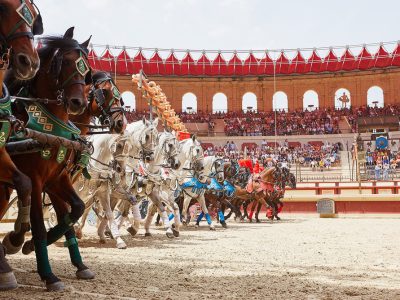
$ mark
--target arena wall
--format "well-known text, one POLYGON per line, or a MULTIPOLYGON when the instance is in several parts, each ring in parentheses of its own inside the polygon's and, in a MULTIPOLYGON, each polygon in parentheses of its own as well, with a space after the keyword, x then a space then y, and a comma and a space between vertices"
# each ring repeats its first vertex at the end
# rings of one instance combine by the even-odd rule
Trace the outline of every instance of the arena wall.
MULTIPOLYGON (((172 77, 150 77, 151 80, 155 80, 162 88, 175 110, 179 112, 182 108, 182 97, 189 92, 195 94, 197 98, 197 109, 212 112, 213 95, 220 92, 225 94, 228 99, 228 111, 240 111, 242 107, 242 98, 245 93, 252 92, 257 96, 257 102, 258 110, 272 110, 272 99, 275 91, 283 91, 288 97, 288 106, 290 110, 303 108, 303 94, 310 89, 318 93, 320 108, 334 106, 335 92, 342 87, 350 91, 351 97, 351 104, 355 106, 367 105, 367 92, 370 87, 377 86, 383 89, 385 104, 400 104, 400 68, 391 68, 360 71, 298 75, 281 75, 274 77, 270 76, 260 77, 172 77)), ((117 76, 117 83, 121 92, 130 91, 134 93, 136 101, 136 110, 141 111, 149 109, 137 87, 132 84, 130 76, 117 76)))

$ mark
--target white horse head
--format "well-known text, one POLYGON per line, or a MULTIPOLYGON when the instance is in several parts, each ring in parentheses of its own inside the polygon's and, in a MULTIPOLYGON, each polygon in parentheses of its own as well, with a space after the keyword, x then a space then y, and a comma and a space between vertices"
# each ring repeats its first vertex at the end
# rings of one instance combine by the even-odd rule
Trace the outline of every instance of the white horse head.
POLYGON ((158 139, 158 144, 154 152, 154 160, 152 163, 153 166, 165 166, 176 170, 180 167, 181 163, 178 159, 178 155, 180 150, 180 146, 176 138, 175 134, 170 132, 165 131, 160 133, 158 139))
POLYGON ((204 155, 203 150, 199 141, 198 141, 194 135, 193 137, 180 142, 180 151, 178 157, 178 159, 181 165, 181 177, 185 176, 188 178, 195 176, 202 182, 205 182, 207 178, 204 173, 204 155))
POLYGON ((209 156, 204 158, 204 173, 208 176, 214 178, 219 182, 222 183, 224 180, 224 160, 221 158, 214 156, 209 156))
POLYGON ((158 118, 151 122, 143 118, 143 120, 132 123, 127 126, 126 131, 131 137, 133 147, 131 155, 135 158, 140 158, 145 160, 150 161, 154 159, 154 150, 158 142, 158 133, 157 128, 158 122, 158 118))

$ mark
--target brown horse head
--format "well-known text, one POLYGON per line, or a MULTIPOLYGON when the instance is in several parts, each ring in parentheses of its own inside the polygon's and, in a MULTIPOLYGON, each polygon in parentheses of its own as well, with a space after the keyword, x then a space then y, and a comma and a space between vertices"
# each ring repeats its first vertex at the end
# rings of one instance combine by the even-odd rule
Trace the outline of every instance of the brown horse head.
POLYGON ((111 133, 121 133, 125 130, 127 123, 125 115, 125 111, 123 107, 124 103, 120 93, 110 74, 102 71, 96 73, 92 76, 93 86, 89 94, 90 109, 96 117, 99 117, 101 123, 110 127, 111 133))
POLYGON ((56 37, 50 36, 42 39, 43 47, 39 50, 39 54, 41 61, 41 65, 38 78, 35 81, 38 89, 41 89, 41 97, 48 97, 53 100, 55 95, 63 102, 67 113, 73 115, 79 115, 87 108, 88 102, 85 93, 86 85, 91 83, 91 70, 87 58, 89 40, 81 44, 73 39, 73 35, 74 27, 70 27, 66 32, 63 37, 56 37))
POLYGON ((43 34, 43 26, 41 16, 36 6, 29 0, 24 1, 18 0, 0 0, 0 32, 1 54, 4 59, 10 49, 11 58, 9 57, 12 69, 17 79, 22 80, 28 80, 34 77, 39 68, 39 58, 33 42, 33 36, 43 34))

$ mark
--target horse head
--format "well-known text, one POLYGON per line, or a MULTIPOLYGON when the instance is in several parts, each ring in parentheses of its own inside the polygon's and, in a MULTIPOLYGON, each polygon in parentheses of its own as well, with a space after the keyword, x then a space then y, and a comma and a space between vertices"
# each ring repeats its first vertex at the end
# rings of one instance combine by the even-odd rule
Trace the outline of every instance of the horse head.
POLYGON ((16 79, 21 80, 28 80, 34 77, 38 70, 40 64, 39 57, 34 45, 33 40, 34 35, 41 35, 43 32, 43 25, 41 16, 37 7, 32 1, 8 0, 0 0, 0 36, 1 50, 0 56, 3 64, 7 64, 9 59, 11 64, 12 70, 16 79))
POLYGON ((155 161, 159 157, 164 161, 166 161, 169 167, 175 170, 179 168, 181 164, 178 158, 179 149, 179 145, 175 135, 173 133, 165 131, 159 135, 159 142, 155 152, 155 161))
POLYGON ((109 127, 112 133, 120 133, 125 130, 127 123, 125 115, 125 111, 123 107, 124 103, 120 92, 110 74, 103 71, 98 71, 92 76, 93 84, 91 85, 88 97, 89 101, 89 111, 93 112, 94 116, 99 117, 100 122, 101 124, 109 127))

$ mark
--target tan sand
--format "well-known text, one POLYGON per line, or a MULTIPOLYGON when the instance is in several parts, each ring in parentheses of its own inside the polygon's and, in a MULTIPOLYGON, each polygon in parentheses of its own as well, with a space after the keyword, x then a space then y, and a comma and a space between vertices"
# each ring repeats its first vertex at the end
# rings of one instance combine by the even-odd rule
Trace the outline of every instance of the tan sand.
POLYGON ((66 283, 66 290, 61 293, 46 293, 36 273, 34 255, 25 256, 18 254, 9 258, 21 286, 18 290, 0 293, 0 299, 400 299, 400 219, 327 219, 286 217, 281 222, 255 224, 230 222, 227 230, 218 227, 216 232, 210 232, 204 223, 200 229, 188 228, 183 230, 180 238, 171 240, 166 237, 162 228, 153 228, 154 237, 144 238, 142 230, 136 238, 124 236, 129 248, 125 250, 117 250, 111 240, 105 245, 99 245, 94 234, 90 234, 80 244, 84 261, 97 275, 95 280, 86 282, 75 279, 75 270, 70 264, 67 249, 61 247, 61 242, 49 248, 53 271, 66 283))

